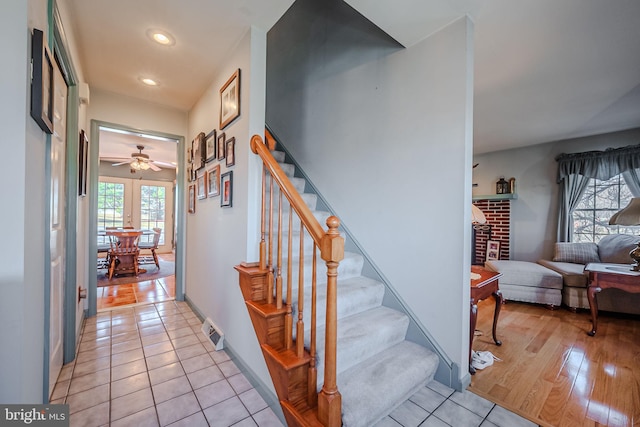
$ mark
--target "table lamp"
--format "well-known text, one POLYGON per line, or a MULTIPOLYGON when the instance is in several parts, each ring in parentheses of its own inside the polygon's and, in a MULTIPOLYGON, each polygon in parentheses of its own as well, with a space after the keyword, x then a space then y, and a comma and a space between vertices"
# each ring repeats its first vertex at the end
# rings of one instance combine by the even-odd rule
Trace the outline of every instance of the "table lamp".
POLYGON ((472 204, 472 223, 475 224, 485 224, 486 222, 486 218, 484 214, 476 205, 472 204))
MULTIPOLYGON (((640 198, 632 198, 628 205, 616 213, 610 218, 609 223, 611 225, 634 226, 640 225, 640 198)), ((636 262, 632 269, 635 271, 640 271, 640 241, 637 246, 629 253, 630 257, 636 262)))

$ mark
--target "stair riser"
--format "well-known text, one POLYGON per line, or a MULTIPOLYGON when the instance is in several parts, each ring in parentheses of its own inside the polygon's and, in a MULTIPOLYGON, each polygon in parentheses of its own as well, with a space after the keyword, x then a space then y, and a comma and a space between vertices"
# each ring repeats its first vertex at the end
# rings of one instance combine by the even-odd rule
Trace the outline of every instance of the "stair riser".
MULTIPOLYGON (((300 195, 303 200, 308 207, 312 210, 316 210, 317 200, 317 195, 309 193, 301 193, 300 195)), ((275 223, 277 218, 278 206, 280 193, 277 188, 274 192, 273 202, 274 222, 275 223)), ((283 214, 287 212, 286 222, 288 219, 288 213, 290 209, 290 205, 286 197, 283 194, 282 206, 283 214)), ((267 193, 265 200, 265 206, 270 207, 270 195, 267 193)))
MULTIPOLYGON (((315 244, 312 238, 305 232, 303 244, 304 256, 307 257, 312 257, 313 251, 315 244)), ((295 232, 292 236, 292 254, 296 260, 299 256, 300 242, 300 236, 299 232, 295 232)), ((282 251, 283 257, 288 256, 288 233, 282 236, 282 251)), ((278 249, 277 240, 277 236, 274 236, 273 254, 275 259, 278 249)), ((320 253, 318 249, 317 258, 320 261, 320 253)))
MULTIPOLYGON (((305 190, 306 186, 306 179, 302 178, 290 176, 288 178, 298 193, 303 194, 305 190)), ((268 175, 266 183, 266 194, 269 194, 271 179, 268 175)), ((274 192, 278 187, 277 183, 274 182, 274 192)))
MULTIPOLYGON (((358 287, 353 290, 347 290, 338 283, 337 316, 339 320, 346 317, 366 311, 381 305, 384 295, 384 286, 380 282, 376 285, 363 287, 358 287)), ((316 297, 316 328, 323 328, 326 322, 326 287, 320 287, 316 297)), ((305 292, 304 303, 303 320, 305 327, 305 346, 309 346, 311 311, 311 296, 308 290, 305 292)), ((292 315, 294 319, 298 319, 298 312, 297 295, 295 295, 292 306, 292 315)))
MULTIPOLYGON (((347 257, 338 265, 338 280, 351 278, 360 276, 364 262, 362 257, 353 254, 353 257, 347 257)), ((317 271, 317 285, 327 284, 327 271, 326 262, 318 257, 316 269, 317 271)), ((312 269, 312 257, 305 257, 304 270, 303 269, 304 288, 311 287, 312 269)), ((292 265, 292 289, 297 294, 299 274, 299 264, 295 261, 292 265)), ((282 273, 283 287, 286 289, 288 275, 287 266, 287 260, 283 259, 282 268, 282 273)))
MULTIPOLYGON (((328 212, 318 211, 313 211, 314 216, 326 231, 326 223, 327 219, 331 216, 328 212)), ((286 217, 283 213, 283 219, 282 230, 283 236, 286 236, 289 229, 288 218, 288 214, 286 217)), ((295 218, 295 214, 292 225, 292 231, 299 232, 301 228, 301 223, 299 219, 295 218)), ((273 235, 276 236, 278 231, 277 222, 277 216, 274 216, 273 225, 273 235)), ((267 229, 269 225, 268 216, 266 222, 267 229)))

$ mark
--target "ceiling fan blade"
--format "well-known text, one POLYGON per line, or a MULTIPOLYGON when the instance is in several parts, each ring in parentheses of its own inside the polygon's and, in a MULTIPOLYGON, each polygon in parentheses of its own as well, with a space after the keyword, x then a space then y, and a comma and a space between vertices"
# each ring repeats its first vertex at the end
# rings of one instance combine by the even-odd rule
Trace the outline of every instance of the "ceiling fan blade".
POLYGON ((158 161, 152 161, 155 165, 160 166, 167 168, 176 168, 176 165, 168 162, 158 161))
POLYGON ((161 168, 157 166, 152 162, 148 162, 148 164, 151 170, 156 171, 160 171, 161 169, 161 168))
POLYGON ((125 161, 123 162, 112 164, 112 166, 118 166, 126 164, 128 164, 131 162, 129 161, 125 161))
POLYGON ((111 162, 118 162, 131 161, 131 159, 126 157, 100 157, 99 159, 100 161, 111 162))

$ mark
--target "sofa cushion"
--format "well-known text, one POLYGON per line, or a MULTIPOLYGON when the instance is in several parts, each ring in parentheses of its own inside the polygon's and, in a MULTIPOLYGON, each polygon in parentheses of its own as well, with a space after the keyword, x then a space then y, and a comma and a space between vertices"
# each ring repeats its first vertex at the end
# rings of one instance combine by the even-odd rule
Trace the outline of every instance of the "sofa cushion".
POLYGON ((638 236, 634 236, 621 234, 616 234, 603 237, 598 244, 598 250, 601 262, 606 263, 629 264, 633 262, 629 255, 629 253, 636 245, 640 239, 638 236))
POLYGON ((558 262, 584 264, 587 264, 591 262, 599 263, 601 259, 598 252, 598 244, 591 242, 577 243, 561 242, 555 243, 555 254, 552 261, 558 262))
POLYGON ((557 272, 562 275, 565 286, 574 287, 586 288, 588 281, 588 273, 583 272, 585 265, 581 264, 562 262, 558 262, 546 260, 540 260, 537 262, 545 267, 557 272))
POLYGON ((523 261, 505 260, 498 260, 496 261, 485 261, 485 267, 490 270, 499 272, 503 274, 499 281, 499 286, 505 284, 517 286, 556 289, 562 289, 563 282, 561 274, 535 263, 523 261))

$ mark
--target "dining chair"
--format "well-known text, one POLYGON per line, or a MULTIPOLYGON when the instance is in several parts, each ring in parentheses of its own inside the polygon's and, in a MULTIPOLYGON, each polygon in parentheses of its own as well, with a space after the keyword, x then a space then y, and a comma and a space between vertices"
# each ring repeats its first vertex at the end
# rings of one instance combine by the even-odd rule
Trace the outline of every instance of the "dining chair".
MULTIPOLYGON (((98 243, 97 247, 97 251, 98 255, 102 253, 106 253, 106 257, 103 259, 98 256, 97 264, 99 269, 108 267, 110 263, 109 255, 110 249, 110 244, 107 237, 103 234, 99 234, 98 237, 107 238, 103 243, 98 243)), ((105 227, 104 229, 105 231, 110 230, 114 230, 118 227, 105 227)))
POLYGON ((157 250, 162 230, 161 228, 153 228, 154 234, 152 241, 139 243, 139 250, 150 250, 152 254, 154 262, 159 270, 160 267, 158 257, 156 251, 157 250))
POLYGON ((138 260, 139 250, 138 243, 141 232, 122 231, 124 232, 114 232, 109 235, 110 240, 109 265, 108 278, 111 279, 117 266, 124 263, 129 267, 136 276, 139 274, 138 260))

